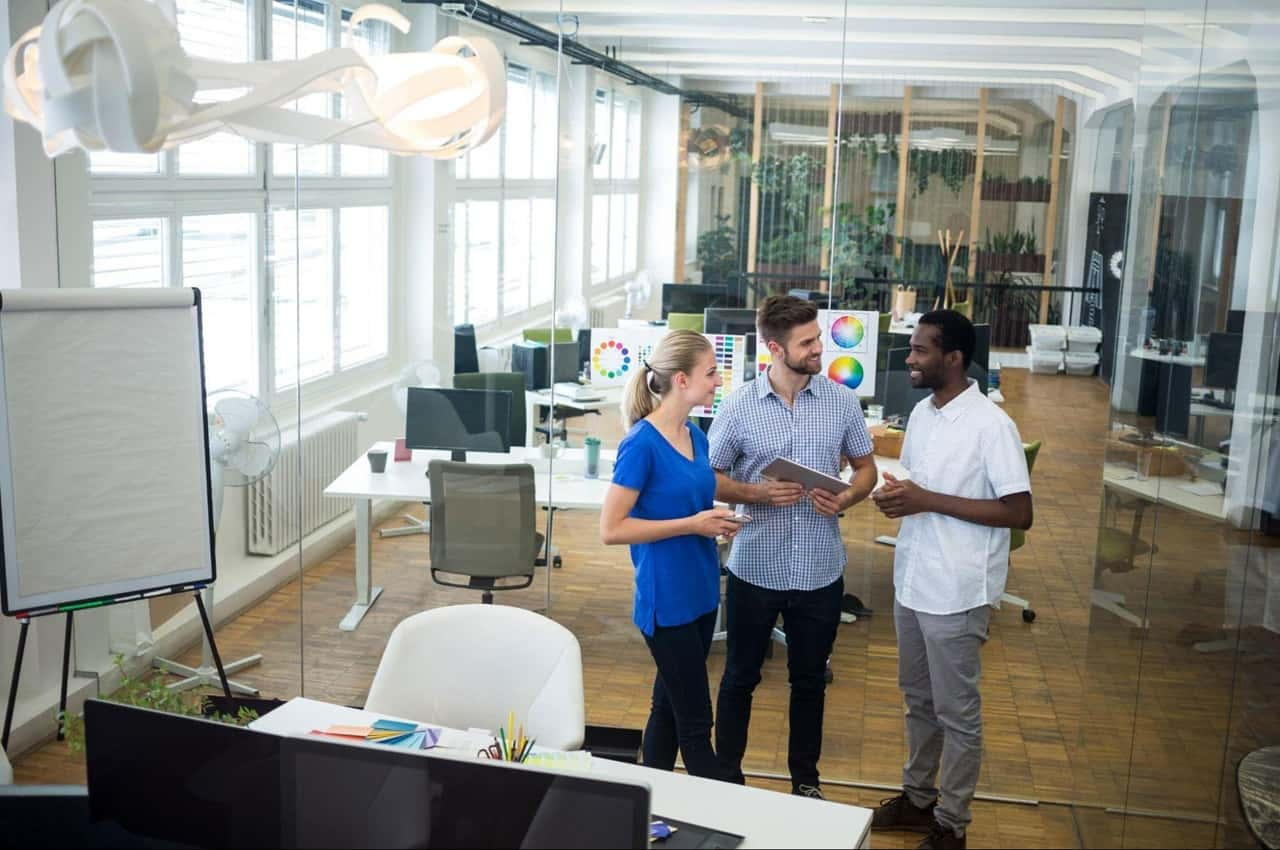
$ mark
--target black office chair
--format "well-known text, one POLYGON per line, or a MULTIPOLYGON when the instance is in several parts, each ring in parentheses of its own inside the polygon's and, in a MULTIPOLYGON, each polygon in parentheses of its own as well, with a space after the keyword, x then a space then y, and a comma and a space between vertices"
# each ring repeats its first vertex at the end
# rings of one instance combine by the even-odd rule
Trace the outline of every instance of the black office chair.
POLYGON ((470 324, 461 324, 454 327, 454 374, 469 373, 474 373, 479 371, 477 343, 474 325, 470 324))
POLYGON ((482 590, 482 603, 492 604, 494 591, 526 588, 532 584, 536 562, 544 537, 536 531, 537 510, 534 472, 530 464, 505 464, 493 465, 432 460, 428 468, 432 498, 430 506, 431 529, 430 552, 432 580, 444 586, 482 590), (465 581, 449 580, 449 576, 461 576, 465 581))
POLYGON ((513 447, 525 446, 526 417, 525 388, 526 376, 521 372, 474 372, 465 374, 455 374, 453 382, 455 388, 495 391, 506 391, 511 392, 510 423, 508 444, 513 447))

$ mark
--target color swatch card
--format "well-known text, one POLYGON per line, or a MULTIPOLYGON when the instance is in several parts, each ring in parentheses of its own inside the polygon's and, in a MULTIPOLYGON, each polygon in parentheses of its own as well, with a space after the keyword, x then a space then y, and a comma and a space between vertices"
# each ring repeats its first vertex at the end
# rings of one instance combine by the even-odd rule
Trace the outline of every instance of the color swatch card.
POLYGON ((691 415, 697 417, 715 417, 722 402, 738 385, 745 366, 746 344, 746 336, 739 335, 704 334, 711 343, 715 352, 717 365, 723 384, 716 391, 713 403, 708 406, 693 408, 691 415))
POLYGON ((822 361, 823 370, 827 377, 852 389, 861 397, 873 397, 875 393, 879 316, 878 312, 819 310, 818 320, 823 332, 824 351, 822 361))
POLYGON ((410 749, 428 749, 437 746, 442 730, 407 722, 382 719, 369 726, 334 725, 322 730, 314 730, 313 734, 359 740, 383 745, 394 746, 410 749))
POLYGON ((591 333, 590 381, 593 386, 604 387, 625 385, 627 381, 650 357, 656 344, 668 330, 664 327, 628 327, 624 328, 592 328, 591 333))

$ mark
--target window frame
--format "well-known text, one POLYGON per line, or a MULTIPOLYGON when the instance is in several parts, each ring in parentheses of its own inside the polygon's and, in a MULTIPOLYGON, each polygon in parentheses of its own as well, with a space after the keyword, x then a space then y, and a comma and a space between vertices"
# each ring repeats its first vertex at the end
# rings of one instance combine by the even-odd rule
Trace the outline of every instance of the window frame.
POLYGON ((593 156, 587 168, 589 217, 593 220, 586 234, 592 267, 596 251, 595 238, 595 204, 598 197, 607 198, 605 209, 604 245, 605 273, 603 279, 595 280, 593 267, 587 269, 588 288, 591 295, 596 296, 615 290, 640 269, 639 237, 641 216, 644 210, 644 199, 641 186, 645 155, 643 142, 644 114, 642 98, 624 95, 611 79, 599 78, 593 88, 590 113, 593 156), (619 100, 626 104, 626 126, 623 137, 624 152, 622 177, 614 175, 614 125, 619 100), (623 238, 621 250, 621 270, 612 268, 613 209, 615 196, 622 196, 623 238), (604 177, 597 176, 594 161, 594 147, 598 138, 607 139, 603 159, 606 165, 604 177), (600 94, 606 95, 609 127, 601 133, 597 132, 596 121, 600 94), (634 197, 636 218, 629 235, 626 225, 629 197, 634 197), (636 160, 632 171, 632 154, 634 150, 636 160), (627 259, 632 256, 636 259, 632 265, 627 259), (628 243, 628 234, 633 241, 628 243))
MULTIPOLYGON (((554 308, 554 288, 546 300, 535 303, 534 269, 534 215, 530 215, 528 271, 525 277, 526 308, 510 312, 505 309, 506 247, 507 201, 551 201, 554 209, 556 197, 557 175, 553 172, 550 177, 537 177, 536 149, 539 131, 537 100, 540 82, 550 81, 554 92, 555 67, 538 56, 521 56, 517 59, 507 57, 509 81, 512 67, 528 73, 527 84, 530 101, 528 136, 530 147, 529 178, 511 178, 507 176, 509 127, 509 115, 489 144, 497 144, 497 177, 473 178, 469 175, 469 154, 454 161, 452 169, 454 191, 448 213, 452 238, 450 247, 449 298, 451 323, 475 323, 477 339, 483 342, 512 335, 550 315, 554 308), (472 322, 470 299, 459 305, 455 296, 457 276, 465 273, 470 257, 458 257, 456 250, 458 221, 457 206, 470 201, 497 202, 498 230, 494 237, 497 245, 497 301, 495 318, 481 323, 472 322), (457 176, 466 162, 468 176, 457 176)), ((552 138, 558 137, 558 114, 551 117, 556 130, 552 138)), ((469 282, 462 290, 468 297, 471 291, 469 282)))
MULTIPOLYGON (((159 217, 164 223, 161 286, 177 286, 182 284, 182 221, 185 216, 227 213, 251 213, 254 221, 255 254, 249 292, 253 305, 249 344, 255 348, 257 369, 250 391, 277 411, 297 404, 299 392, 334 395, 387 375, 400 346, 392 322, 399 293, 397 274, 393 187, 397 168, 395 158, 388 156, 385 175, 342 177, 342 144, 325 145, 332 173, 322 176, 273 175, 273 144, 252 143, 253 172, 242 175, 184 175, 179 172, 178 148, 161 152, 158 174, 95 173, 85 158, 90 238, 96 221, 159 217), (271 265, 270 217, 275 210, 295 208, 302 210, 321 208, 331 209, 333 336, 333 371, 299 382, 276 382, 275 361, 274 290, 271 265), (339 229, 342 209, 373 206, 387 208, 386 265, 385 353, 343 368, 340 336, 342 285, 339 229)), ((251 58, 268 58, 274 0, 246 0, 246 38, 251 58)), ((326 46, 333 47, 341 43, 343 18, 369 0, 318 0, 325 8, 326 46)), ((393 46, 396 35, 388 29, 387 47, 393 46)))

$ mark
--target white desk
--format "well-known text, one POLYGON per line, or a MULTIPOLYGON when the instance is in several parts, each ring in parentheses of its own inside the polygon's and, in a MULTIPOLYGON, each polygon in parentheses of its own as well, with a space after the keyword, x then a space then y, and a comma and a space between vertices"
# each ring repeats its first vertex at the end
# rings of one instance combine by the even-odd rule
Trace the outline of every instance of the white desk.
MULTIPOLYGON (((589 776, 648 786, 651 791, 651 811, 655 814, 745 836, 742 848, 869 848, 870 809, 816 800, 601 759, 592 758, 589 776)), ((309 736, 310 731, 335 724, 367 725, 380 718, 401 719, 303 698, 296 698, 249 724, 253 730, 284 736, 309 736)), ((454 758, 476 759, 476 749, 471 747, 451 749, 442 746, 417 753, 454 758)), ((449 730, 443 742, 466 735, 456 730, 449 730)), ((418 723, 430 723, 429 719, 411 718, 418 723)), ((512 769, 535 769, 515 765, 512 769)))
POLYGON ((1157 350, 1141 348, 1136 348, 1129 351, 1130 356, 1145 360, 1166 364, 1191 367, 1204 366, 1206 362, 1205 357, 1195 357, 1188 355, 1182 355, 1160 354, 1157 350))
POLYGON ((1170 476, 1141 479, 1133 469, 1120 464, 1104 463, 1103 485, 1149 502, 1178 508, 1214 520, 1223 521, 1227 518, 1223 494, 1200 496, 1188 492, 1178 485, 1189 482, 1187 478, 1170 476))
MULTIPOLYGON (((394 462, 394 443, 381 441, 372 447, 388 452, 386 472, 373 474, 366 456, 359 457, 323 491, 326 496, 356 499, 356 597, 353 605, 338 626, 345 631, 354 630, 382 592, 382 588, 371 586, 371 504, 374 499, 423 502, 430 500, 430 487, 427 472, 430 459, 449 459, 450 452, 414 450, 412 461, 394 462)), ((609 485, 608 471, 617 455, 615 450, 601 450, 601 478, 593 480, 583 478, 584 449, 565 449, 553 464, 554 475, 548 475, 546 462, 538 458, 538 450, 518 446, 509 453, 468 452, 468 462, 491 464, 530 462, 534 464, 537 502, 556 508, 577 508, 600 509, 609 485)))
MULTIPOLYGON (((622 397, 622 387, 607 387, 596 390, 604 398, 593 401, 578 401, 562 393, 555 393, 554 406, 582 412, 601 410, 619 405, 622 397)), ((543 408, 553 408, 552 390, 525 391, 526 419, 525 446, 534 446, 535 429, 541 421, 541 412, 543 408)))

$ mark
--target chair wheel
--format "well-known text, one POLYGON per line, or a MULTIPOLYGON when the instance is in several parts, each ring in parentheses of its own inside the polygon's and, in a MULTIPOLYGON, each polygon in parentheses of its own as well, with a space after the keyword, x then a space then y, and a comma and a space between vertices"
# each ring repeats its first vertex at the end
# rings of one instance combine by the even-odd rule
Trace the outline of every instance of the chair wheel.
POLYGON ((1027 623, 1032 623, 1036 618, 1036 614, 1034 610, 1028 608, 1022 611, 1022 619, 1027 623))
POLYGON ((553 559, 553 568, 558 569, 562 567, 562 557, 557 555, 553 559))
POLYGON ((826 684, 831 684, 833 681, 833 672, 829 665, 824 669, 824 680, 826 684))

